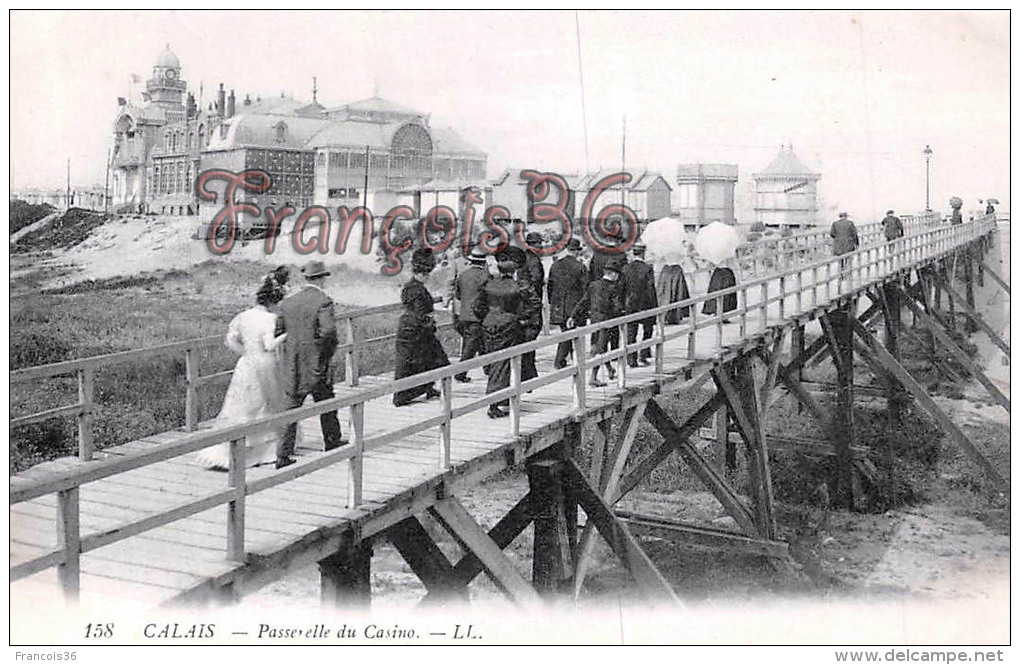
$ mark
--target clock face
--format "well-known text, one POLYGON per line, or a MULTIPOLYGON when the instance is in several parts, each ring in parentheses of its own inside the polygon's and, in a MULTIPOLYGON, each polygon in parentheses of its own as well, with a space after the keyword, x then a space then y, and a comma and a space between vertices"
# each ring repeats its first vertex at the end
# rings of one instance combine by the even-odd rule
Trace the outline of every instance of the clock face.
POLYGON ((170 69, 165 72, 164 76, 166 80, 171 81, 172 81, 176 78, 176 74, 175 70, 170 69))

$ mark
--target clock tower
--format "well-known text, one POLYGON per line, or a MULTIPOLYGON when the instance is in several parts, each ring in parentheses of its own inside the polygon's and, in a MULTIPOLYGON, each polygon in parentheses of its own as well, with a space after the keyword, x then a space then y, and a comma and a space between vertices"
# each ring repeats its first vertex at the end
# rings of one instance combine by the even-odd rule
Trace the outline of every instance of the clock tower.
POLYGON ((187 87, 186 82, 182 79, 180 61, 167 44, 165 50, 159 55, 153 68, 152 77, 146 81, 146 95, 150 104, 165 109, 168 123, 183 120, 185 115, 184 97, 187 87))

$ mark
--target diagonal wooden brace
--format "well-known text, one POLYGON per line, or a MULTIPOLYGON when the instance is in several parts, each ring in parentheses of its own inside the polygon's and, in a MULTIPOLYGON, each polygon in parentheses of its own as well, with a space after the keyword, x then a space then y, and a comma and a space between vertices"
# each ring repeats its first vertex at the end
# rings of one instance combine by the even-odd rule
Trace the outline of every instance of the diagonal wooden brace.
POLYGON ((932 417, 971 460, 983 470, 1008 498, 1010 493, 1009 483, 990 459, 987 450, 980 444, 969 439, 937 404, 924 389, 881 345, 862 325, 856 324, 853 329, 864 344, 856 349, 872 366, 877 364, 895 376, 907 391, 911 393, 919 405, 932 417))
POLYGON ((564 470, 564 479, 583 509, 610 547, 634 578, 648 599, 676 603, 678 599, 669 584, 641 548, 627 528, 613 513, 609 507, 589 484, 575 462, 571 461, 566 463, 564 470))
POLYGON ((473 553, 478 559, 491 579, 515 602, 521 605, 531 605, 540 603, 540 596, 506 557, 500 548, 466 510, 455 497, 449 497, 434 504, 429 510, 458 541, 466 551, 473 553))
POLYGON ((1008 412, 1010 411, 1010 401, 986 375, 954 341, 942 330, 940 326, 923 312, 919 305, 907 296, 903 301, 907 306, 932 332, 936 337, 957 359, 967 370, 970 374, 984 386, 995 400, 1008 412))
POLYGON ((966 299, 961 295, 951 286, 943 280, 942 285, 952 300, 956 302, 971 320, 986 333, 997 346, 1008 356, 1010 355, 1010 346, 1000 337, 966 301, 966 299))
POLYGON ((417 518, 412 515, 389 528, 386 533, 391 542, 425 586, 429 593, 426 597, 430 602, 454 597, 463 600, 468 599, 462 584, 457 583, 452 565, 417 518))
POLYGON ((743 532, 753 537, 762 537, 752 514, 730 485, 694 447, 687 438, 691 434, 685 434, 662 408, 653 400, 649 400, 645 413, 647 419, 666 441, 674 447, 703 483, 716 497, 730 516, 734 519, 743 532))

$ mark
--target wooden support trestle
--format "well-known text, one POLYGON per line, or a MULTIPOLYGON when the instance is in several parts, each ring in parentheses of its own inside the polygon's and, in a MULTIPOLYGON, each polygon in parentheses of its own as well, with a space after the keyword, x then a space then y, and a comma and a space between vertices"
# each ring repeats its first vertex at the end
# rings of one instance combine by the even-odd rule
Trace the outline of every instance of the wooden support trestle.
POLYGON ((757 537, 762 536, 752 514, 734 490, 725 479, 691 444, 688 438, 690 433, 685 434, 665 411, 653 400, 649 400, 645 413, 649 421, 669 445, 671 450, 675 449, 707 488, 720 502, 727 513, 733 518, 744 533, 757 537))
POLYGON ((627 511, 617 510, 616 514, 635 535, 650 536, 667 540, 684 547, 704 548, 716 550, 722 549, 752 555, 760 555, 775 558, 786 558, 790 555, 787 543, 780 541, 754 538, 724 530, 679 522, 655 516, 635 514, 627 511))
POLYGON ((668 583, 641 548, 628 529, 615 515, 606 503, 589 484, 581 470, 577 467, 575 462, 571 461, 564 464, 564 479, 583 510, 616 555, 630 572, 649 601, 666 601, 676 603, 678 599, 668 583))
POLYGON ((904 302, 907 306, 929 329, 942 345, 948 349, 967 370, 970 374, 984 386, 995 400, 1008 412, 1010 411, 1010 399, 1003 394, 998 388, 970 358, 941 328, 938 324, 924 313, 917 303, 908 297, 904 298, 904 302))
POLYGON ((971 440, 962 432, 948 415, 944 412, 924 389, 885 349, 863 325, 855 324, 854 330, 862 343, 856 347, 859 355, 873 365, 891 372, 924 410, 933 418, 970 459, 978 465, 1008 498, 1010 491, 1009 483, 990 459, 987 450, 979 443, 971 440))
POLYGON ((982 263, 983 268, 985 273, 989 275, 1005 292, 1008 296, 1010 293, 1010 286, 998 273, 985 263, 982 263))
POLYGON ((371 559, 373 547, 371 541, 361 541, 319 561, 321 600, 324 605, 334 605, 347 608, 368 608, 371 602, 371 559))
POLYGON ((1008 356, 1010 355, 1010 347, 982 318, 969 304, 965 298, 961 295, 947 283, 942 283, 943 287, 949 295, 951 300, 955 301, 961 307, 972 322, 982 329, 1001 350, 1008 356))
POLYGON ((412 516, 403 520, 387 530, 387 536, 418 578, 422 581, 428 591, 426 598, 428 602, 442 601, 450 599, 469 600, 465 587, 457 583, 453 566, 436 544, 418 519, 412 516))
POLYGON ((822 317, 821 323, 832 348, 837 374, 837 401, 836 414, 833 425, 833 437, 837 451, 834 484, 836 505, 852 510, 854 506, 854 490, 850 450, 855 445, 854 420, 853 408, 854 404, 854 375, 852 333, 852 323, 864 328, 845 308, 835 310, 822 317))
POLYGON ((514 567, 504 554, 501 549, 465 509, 455 497, 449 497, 436 503, 429 510, 458 541, 464 549, 473 553, 478 559, 491 579, 515 602, 522 605, 532 605, 540 602, 540 598, 534 589, 514 567))
MULTIPOLYGON (((487 534, 500 550, 506 549, 527 527, 531 522, 531 495, 528 494, 514 505, 509 512, 492 527, 487 534)), ((453 567, 452 574, 458 586, 465 587, 479 574, 484 571, 485 567, 477 556, 469 550, 453 567)), ((430 601, 431 591, 425 600, 430 601)))

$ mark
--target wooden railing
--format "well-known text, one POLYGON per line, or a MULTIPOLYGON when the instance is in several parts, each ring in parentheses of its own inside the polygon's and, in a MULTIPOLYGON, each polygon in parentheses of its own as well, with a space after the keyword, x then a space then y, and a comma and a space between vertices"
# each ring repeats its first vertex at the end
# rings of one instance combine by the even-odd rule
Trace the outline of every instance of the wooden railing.
MULTIPOLYGON (((523 404, 529 391, 561 381, 570 382, 575 414, 583 415, 588 407, 586 391, 587 369, 647 348, 655 348, 656 373, 663 372, 665 344, 686 336, 685 364, 696 359, 697 336, 711 329, 721 344, 724 319, 738 318, 742 335, 747 332, 750 314, 758 313, 756 330, 764 331, 790 314, 807 312, 862 291, 894 275, 927 264, 993 230, 993 219, 983 219, 961 225, 942 226, 838 257, 831 257, 800 265, 787 272, 755 278, 728 289, 557 334, 424 373, 238 425, 192 433, 175 442, 152 449, 27 478, 11 478, 10 505, 57 493, 58 548, 10 568, 10 580, 17 580, 56 565, 65 594, 76 597, 79 587, 79 559, 82 554, 226 503, 227 507, 227 558, 240 562, 245 559, 245 497, 344 461, 348 462, 347 507, 362 506, 364 455, 383 446, 437 427, 436 470, 450 470, 454 421, 504 399, 510 401, 509 434, 519 435, 523 404), (81 535, 78 506, 80 486, 226 442, 231 446, 227 489, 97 532, 81 535), (253 481, 245 478, 245 436, 345 408, 350 413, 351 445, 316 456, 253 481), (440 413, 410 425, 366 436, 364 407, 370 400, 387 397, 395 392, 437 381, 441 387, 440 413), (504 360, 511 363, 511 383, 507 388, 455 405, 453 398, 453 375, 504 360), (574 346, 575 364, 526 381, 521 378, 521 356, 566 341, 574 346), (589 358, 586 345, 590 333, 615 327, 620 330, 620 347, 589 358), (626 324, 655 316, 658 324, 652 338, 631 344, 626 343, 626 324), (691 315, 683 324, 663 326, 666 313, 689 306, 691 315), (722 313, 722 298, 737 293, 740 305, 736 311, 722 313), (701 304, 716 299, 716 315, 698 314, 701 304)), ((622 388, 628 384, 627 363, 621 361, 617 381, 622 388)), ((70 362, 69 371, 85 371, 94 359, 70 362)), ((187 349, 188 342, 160 347, 160 351, 187 349)), ((390 310, 373 307, 374 313, 390 310)))
MULTIPOLYGON (((230 369, 206 375, 202 374, 201 351, 222 347, 222 336, 208 336, 142 349, 119 352, 16 370, 10 373, 11 383, 67 375, 77 375, 79 399, 76 403, 12 418, 9 426, 16 427, 63 417, 75 417, 77 422, 78 458, 84 461, 91 460, 94 452, 92 421, 95 404, 94 386, 97 371, 113 365, 167 356, 184 357, 185 373, 185 402, 184 425, 187 430, 194 431, 202 420, 200 390, 228 383, 234 370, 230 369)), ((829 253, 830 239, 828 229, 819 228, 784 237, 769 237, 743 245, 738 251, 738 260, 751 275, 763 274, 762 270, 790 269, 829 253)), ((360 375, 358 359, 359 351, 374 345, 393 343, 395 332, 362 339, 357 321, 371 316, 396 313, 402 309, 399 302, 342 312, 338 316, 338 332, 342 331, 345 340, 338 346, 334 360, 342 356, 346 386, 356 386, 360 375)), ((861 225, 858 230, 862 245, 885 242, 881 223, 861 225)), ((935 219, 931 215, 903 216, 905 232, 914 234, 930 226, 935 219)), ((691 276, 692 280, 699 272, 708 272, 709 268, 698 267, 691 276)), ((440 329, 452 328, 452 322, 442 322, 440 329)))
MULTIPOLYGON (((200 353, 205 350, 223 348, 223 336, 217 335, 191 339, 142 349, 118 352, 10 371, 10 379, 12 383, 76 374, 78 382, 78 399, 76 403, 12 418, 10 428, 26 425, 60 417, 75 417, 77 421, 78 443, 78 458, 84 461, 91 460, 94 452, 93 442, 92 417, 95 405, 94 385, 97 371, 114 365, 147 360, 158 357, 183 357, 185 368, 185 428, 193 432, 200 423, 200 389, 228 383, 233 373, 233 369, 202 375, 200 353)), ((402 308, 400 302, 383 305, 341 312, 337 315, 338 333, 344 336, 344 341, 338 345, 334 357, 334 363, 342 356, 346 385, 353 386, 358 384, 358 352, 374 345, 393 342, 396 335, 392 333, 361 339, 358 320, 373 316, 400 312, 402 308)), ((452 321, 439 322, 439 330, 451 329, 452 321)))

